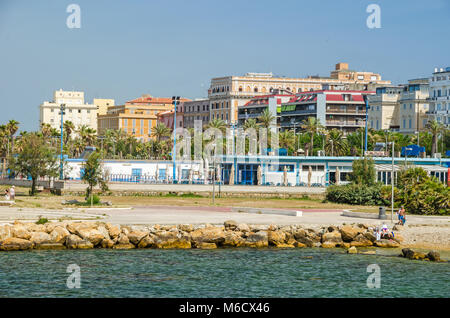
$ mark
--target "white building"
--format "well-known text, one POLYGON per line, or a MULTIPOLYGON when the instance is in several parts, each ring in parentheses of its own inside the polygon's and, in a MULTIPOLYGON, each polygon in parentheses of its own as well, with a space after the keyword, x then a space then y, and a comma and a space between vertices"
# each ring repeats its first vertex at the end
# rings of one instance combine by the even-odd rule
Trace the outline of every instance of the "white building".
POLYGON ((74 125, 76 129, 83 125, 93 129, 97 130, 97 106, 93 104, 87 104, 84 100, 84 92, 72 91, 64 91, 61 89, 54 92, 53 101, 44 101, 40 106, 40 120, 39 124, 41 128, 43 123, 50 124, 53 128, 60 129, 61 118, 60 115, 60 105, 65 103, 66 110, 62 121, 71 121, 74 125))
POLYGON ((447 127, 450 127, 450 66, 445 69, 442 68, 438 69, 436 68, 432 76, 429 81, 430 89, 430 96, 429 100, 430 108, 428 114, 430 120, 435 120, 443 124, 447 127))
POLYGON ((413 79, 408 81, 408 84, 389 87, 381 87, 376 89, 376 94, 368 97, 369 108, 368 119, 368 127, 377 130, 388 130, 397 131, 406 134, 411 134, 424 129, 427 123, 428 117, 427 112, 429 108, 429 88, 428 79, 413 79))

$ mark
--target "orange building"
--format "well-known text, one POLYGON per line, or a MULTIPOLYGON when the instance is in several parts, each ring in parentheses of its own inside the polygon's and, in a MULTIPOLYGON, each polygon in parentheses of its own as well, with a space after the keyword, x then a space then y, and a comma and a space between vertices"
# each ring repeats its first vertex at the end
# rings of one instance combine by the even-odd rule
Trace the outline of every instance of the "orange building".
MULTIPOLYGON (((146 94, 138 98, 127 102, 123 105, 113 106, 108 107, 106 115, 98 115, 98 131, 99 135, 103 135, 107 129, 120 129, 129 134, 143 141, 147 141, 150 137, 152 127, 155 127, 157 123, 157 114, 161 112, 173 110, 172 98, 163 98, 153 97, 146 94)), ((182 98, 180 102, 189 101, 189 99, 182 98)))

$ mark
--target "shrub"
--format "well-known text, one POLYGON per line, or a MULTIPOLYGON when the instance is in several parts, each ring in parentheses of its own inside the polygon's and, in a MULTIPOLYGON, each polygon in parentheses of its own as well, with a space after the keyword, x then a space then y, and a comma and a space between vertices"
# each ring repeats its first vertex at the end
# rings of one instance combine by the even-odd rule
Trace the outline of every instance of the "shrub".
POLYGON ((44 224, 48 222, 50 221, 46 218, 44 218, 40 217, 38 221, 37 220, 36 224, 44 224))
POLYGON ((356 184, 350 184, 346 185, 334 185, 327 188, 326 195, 326 199, 331 202, 347 204, 358 205, 387 205, 388 201, 383 198, 380 185, 369 186, 356 184))
MULTIPOLYGON (((94 194, 92 197, 92 204, 95 205, 100 204, 100 200, 99 196, 94 194)), ((91 204, 91 196, 87 197, 86 198, 86 203, 91 204)))

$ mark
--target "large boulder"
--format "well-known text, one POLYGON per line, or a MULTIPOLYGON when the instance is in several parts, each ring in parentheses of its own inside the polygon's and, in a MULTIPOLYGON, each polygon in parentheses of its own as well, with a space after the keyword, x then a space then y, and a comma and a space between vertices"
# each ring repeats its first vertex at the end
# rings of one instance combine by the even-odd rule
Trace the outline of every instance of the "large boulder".
POLYGON ((135 230, 137 231, 133 231, 128 234, 128 238, 131 243, 135 245, 138 245, 141 240, 147 235, 148 235, 148 233, 143 231, 139 231, 135 230))
POLYGON ((358 247, 372 246, 373 244, 374 243, 370 240, 364 235, 360 233, 360 234, 357 235, 350 244, 351 246, 358 247))
POLYGON ((21 250, 27 250, 32 248, 33 247, 33 243, 27 240, 17 238, 10 237, 0 241, 0 250, 8 251, 21 250))
POLYGON ((381 239, 374 242, 375 246, 385 248, 396 248, 400 246, 401 245, 397 242, 393 240, 383 239, 381 239))
POLYGON ((404 237, 398 232, 393 232, 394 234, 394 238, 392 239, 398 242, 398 243, 402 243, 404 241, 404 237))
POLYGON ((155 243, 155 239, 153 235, 151 234, 149 234, 147 235, 141 239, 137 245, 138 248, 147 248, 154 247, 155 243))
POLYGON ((14 237, 22 239, 29 240, 31 236, 31 232, 28 231, 26 227, 20 224, 17 224, 12 227, 12 231, 11 236, 14 237))
POLYGON ((70 235, 70 232, 65 228, 60 226, 56 226, 50 234, 49 233, 52 242, 59 243, 64 243, 66 239, 66 237, 70 235))
POLYGON ((97 228, 98 231, 102 234, 105 239, 111 239, 110 234, 109 236, 109 231, 107 229, 104 225, 99 225, 97 228))
POLYGON ((12 237, 12 226, 8 224, 0 226, 0 241, 8 238, 12 237))
POLYGON ((223 242, 220 245, 224 247, 239 247, 244 245, 245 244, 245 240, 242 236, 242 232, 228 231, 225 234, 225 238, 223 242))
POLYGON ((89 241, 90 242, 95 246, 97 245, 105 238, 101 232, 94 228, 78 228, 77 233, 81 238, 89 241))
POLYGON ((374 242, 376 241, 376 237, 374 233, 372 232, 374 231, 367 231, 363 233, 364 236, 373 243, 374 242))
POLYGON ((354 239, 358 234, 362 232, 361 229, 362 228, 353 227, 350 225, 345 225, 340 228, 340 232, 342 237, 342 240, 346 242, 350 242, 354 240, 354 239))
POLYGON ((51 243, 53 243, 51 237, 48 233, 44 232, 32 232, 31 236, 29 240, 34 244, 51 243))
POLYGON ((228 220, 224 222, 224 226, 225 230, 232 230, 232 231, 236 229, 238 225, 238 223, 236 221, 232 220, 228 220))
POLYGON ((254 247, 259 248, 268 246, 268 232, 266 231, 259 231, 255 233, 250 233, 247 237, 245 241, 244 246, 249 247, 254 247))
POLYGON ((347 253, 352 254, 357 254, 358 252, 357 248, 354 246, 350 247, 347 251, 347 253))
POLYGON ((156 235, 154 239, 154 246, 157 248, 161 248, 165 249, 170 248, 191 248, 191 242, 188 236, 184 236, 179 233, 167 231, 161 231, 156 234, 156 235))
POLYGON ((100 246, 103 248, 114 248, 112 247, 116 244, 115 243, 113 240, 106 238, 104 239, 100 242, 100 246))
POLYGON ((105 226, 108 231, 109 235, 111 239, 115 239, 120 235, 121 231, 120 227, 116 225, 112 225, 108 223, 105 226))
POLYGON ((438 252, 434 251, 430 251, 426 256, 430 261, 438 261, 442 260, 440 258, 440 254, 438 252))
POLYGON ((336 231, 332 232, 327 232, 322 235, 322 243, 326 243, 324 242, 331 243, 342 244, 343 242, 342 237, 340 232, 336 231))
POLYGON ((201 242, 196 244, 196 248, 203 249, 216 249, 217 247, 218 246, 214 243, 211 243, 201 242))
POLYGON ((78 236, 74 234, 72 234, 68 236, 67 235, 65 244, 67 248, 74 249, 86 249, 93 248, 94 246, 90 241, 83 239, 78 236))
POLYGON ((245 233, 247 233, 251 231, 249 226, 245 223, 241 223, 239 224, 238 224, 235 230, 238 231, 245 233))
POLYGON ((189 233, 193 231, 194 231, 194 229, 193 225, 189 224, 180 224, 179 226, 178 224, 178 229, 181 231, 189 233))
POLYGON ((199 229, 194 231, 190 233, 192 243, 193 242, 198 243, 202 242, 220 244, 224 242, 225 238, 225 233, 221 228, 215 227, 206 227, 208 228, 199 229))
POLYGON ((284 245, 286 242, 286 233, 280 230, 276 230, 278 231, 268 231, 268 244, 271 245, 275 246, 284 245))
POLYGON ((46 232, 46 225, 44 224, 26 223, 24 225, 28 231, 33 232, 46 232))

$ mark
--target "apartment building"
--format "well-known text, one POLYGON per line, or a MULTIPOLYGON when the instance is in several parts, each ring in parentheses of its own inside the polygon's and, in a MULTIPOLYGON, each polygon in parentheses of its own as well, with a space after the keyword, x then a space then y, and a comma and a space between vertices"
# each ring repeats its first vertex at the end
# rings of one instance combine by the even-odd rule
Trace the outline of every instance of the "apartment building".
POLYGON ((183 108, 184 112, 183 117, 184 128, 194 128, 194 124, 195 120, 201 120, 203 126, 207 125, 210 119, 210 103, 209 99, 197 99, 188 102, 184 102, 183 108))
POLYGON ((439 122, 447 127, 450 127, 450 67, 446 67, 445 69, 441 68, 435 68, 431 78, 429 80, 430 89, 429 104, 429 109, 428 114, 430 119, 433 120, 433 119, 439 122))
POLYGON ((212 78, 208 93, 208 97, 210 101, 210 119, 220 118, 229 124, 236 124, 238 120, 238 108, 244 105, 254 97, 270 94, 276 89, 281 90, 287 90, 293 94, 310 91, 315 91, 324 89, 331 90, 375 90, 377 87, 389 85, 390 81, 381 80, 381 75, 376 73, 355 71, 349 70, 347 63, 337 63, 335 69, 331 72, 330 77, 309 76, 306 78, 295 78, 279 77, 275 76, 271 73, 247 73, 243 76, 231 76, 212 78))
POLYGON ((61 123, 61 119, 60 108, 61 104, 65 104, 65 112, 63 116, 63 121, 71 121, 77 130, 82 124, 97 131, 97 105, 85 103, 84 96, 84 92, 78 91, 64 91, 60 89, 54 92, 52 101, 45 101, 39 106, 40 118, 39 123, 40 127, 44 124, 50 124, 52 128, 60 129, 61 123))
MULTIPOLYGON (((173 110, 172 98, 159 97, 155 97, 145 94, 141 97, 128 101, 123 105, 112 106, 108 107, 106 115, 98 115, 98 122, 99 134, 104 134, 105 131, 109 129, 120 129, 142 141, 147 141, 150 137, 152 127, 156 126, 158 113, 173 110)), ((189 101, 189 99, 182 98, 180 102, 189 101)))
POLYGON ((368 97, 369 108, 368 119, 368 127, 378 130, 392 130, 407 134, 415 133, 416 131, 424 129, 427 123, 428 117, 427 112, 429 108, 429 101, 427 100, 429 95, 429 88, 428 79, 413 79, 408 81, 408 84, 390 87, 381 87, 376 90, 376 94, 368 97))
POLYGON ((308 117, 316 117, 326 129, 332 129, 334 128, 342 130, 346 133, 352 132, 365 126, 366 113, 366 109, 364 97, 376 93, 373 91, 353 91, 347 90, 343 91, 333 90, 321 90, 309 92, 298 93, 287 102, 282 104, 280 109, 277 110, 280 117, 280 126, 282 130, 300 127, 302 123, 308 119, 308 117))

